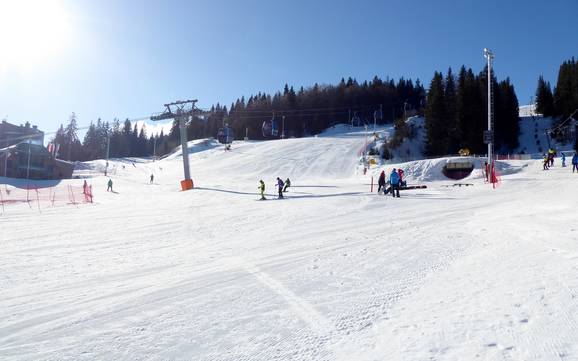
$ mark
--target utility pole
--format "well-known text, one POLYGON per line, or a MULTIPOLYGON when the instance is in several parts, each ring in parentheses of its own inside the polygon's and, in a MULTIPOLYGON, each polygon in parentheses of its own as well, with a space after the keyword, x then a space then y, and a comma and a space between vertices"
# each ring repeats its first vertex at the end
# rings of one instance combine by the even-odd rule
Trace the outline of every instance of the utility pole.
POLYGON ((282 118, 282 126, 281 139, 284 139, 285 136, 284 131, 284 127, 285 115, 283 115, 282 118))
POLYGON ((155 136, 153 136, 154 140, 153 145, 153 162, 155 161, 156 157, 156 145, 157 137, 155 136))
POLYGON ((195 114, 195 104, 198 100, 177 101, 172 103, 164 104, 166 111, 156 116, 152 116, 150 119, 154 121, 169 119, 175 119, 179 121, 179 125, 181 145, 183 159, 184 179, 181 183, 182 190, 188 190, 193 188, 193 182, 190 176, 189 162, 186 131, 186 124, 189 118, 195 114))
POLYGON ((488 109, 487 113, 488 125, 488 129, 484 137, 484 141, 488 144, 488 169, 490 177, 489 180, 492 184, 494 180, 493 174, 494 170, 493 157, 493 132, 492 128, 493 122, 493 101, 491 88, 492 86, 492 73, 491 71, 494 54, 488 49, 484 47, 484 56, 487 60, 487 83, 488 87, 487 89, 488 109))

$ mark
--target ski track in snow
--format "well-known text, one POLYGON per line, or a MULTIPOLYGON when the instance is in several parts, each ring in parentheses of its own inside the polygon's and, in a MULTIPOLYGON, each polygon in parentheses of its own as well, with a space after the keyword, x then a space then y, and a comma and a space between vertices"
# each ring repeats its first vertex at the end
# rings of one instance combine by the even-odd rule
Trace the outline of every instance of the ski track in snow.
POLYGON ((212 142, 198 141, 190 160, 196 190, 177 192, 182 169, 178 153, 158 163, 139 163, 122 168, 118 162, 113 178, 118 195, 104 192, 107 177, 92 177, 97 204, 48 208, 39 213, 25 205, 9 206, 0 217, 0 360, 337 360, 578 360, 577 299, 578 226, 575 221, 576 180, 566 167, 542 173, 538 161, 512 161, 503 165, 508 172, 499 188, 491 191, 475 173, 468 180, 474 187, 453 188, 435 175, 443 159, 408 165, 410 181, 428 179, 428 189, 402 192, 402 200, 369 193, 369 176, 356 175, 357 151, 364 141, 364 132, 336 130, 333 135, 271 142, 241 142, 226 153, 212 142), (284 200, 275 200, 274 177, 291 177, 293 185, 284 200), (258 203, 257 179, 264 178, 270 200, 258 203), (155 185, 147 184, 150 173, 155 172, 155 185))

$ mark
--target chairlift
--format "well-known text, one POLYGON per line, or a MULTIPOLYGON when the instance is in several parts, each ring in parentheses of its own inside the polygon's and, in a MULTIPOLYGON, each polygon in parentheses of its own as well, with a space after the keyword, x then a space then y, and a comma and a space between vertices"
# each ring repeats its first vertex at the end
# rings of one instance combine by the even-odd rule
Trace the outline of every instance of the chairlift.
POLYGON ((234 132, 232 128, 227 125, 226 126, 219 129, 217 133, 217 140, 222 144, 230 144, 233 142, 234 138, 234 132))
POLYGON ((279 129, 278 124, 274 116, 270 119, 272 120, 267 120, 263 122, 262 127, 262 134, 264 138, 271 138, 278 137, 279 133, 279 129))

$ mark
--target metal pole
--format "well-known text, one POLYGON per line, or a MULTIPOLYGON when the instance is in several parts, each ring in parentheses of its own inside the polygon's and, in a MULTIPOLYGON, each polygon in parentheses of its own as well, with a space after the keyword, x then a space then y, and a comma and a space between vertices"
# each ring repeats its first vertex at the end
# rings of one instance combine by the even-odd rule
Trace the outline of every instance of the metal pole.
POLYGON ((31 141, 29 138, 28 143, 29 147, 28 148, 28 152, 27 169, 27 173, 26 178, 28 181, 29 177, 30 160, 31 156, 31 141))
MULTIPOLYGON (((487 59, 487 82, 488 86, 487 90, 488 104, 488 133, 491 134, 492 130, 492 111, 491 88, 491 84, 492 80, 491 75, 491 65, 493 54, 489 50, 485 49, 485 55, 487 59)), ((488 164, 491 170, 493 165, 492 162, 493 158, 492 151, 492 145, 493 138, 488 143, 488 164)))
POLYGON ((153 148, 153 162, 156 158, 156 145, 157 137, 154 137, 153 148))
POLYGON ((190 175, 189 162, 187 142, 186 131, 186 119, 189 115, 182 115, 182 110, 178 108, 177 112, 177 116, 179 120, 179 124, 180 136, 182 152, 183 159, 184 175, 184 180, 191 180, 190 175))
POLYGON ((284 124, 285 116, 282 116, 282 126, 281 139, 284 139, 284 124))

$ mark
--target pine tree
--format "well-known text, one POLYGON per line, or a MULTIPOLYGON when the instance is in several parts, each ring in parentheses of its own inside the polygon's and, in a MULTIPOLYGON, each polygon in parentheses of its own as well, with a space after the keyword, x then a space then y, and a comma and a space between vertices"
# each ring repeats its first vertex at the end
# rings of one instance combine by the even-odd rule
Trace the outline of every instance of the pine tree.
POLYGON ((66 160, 71 161, 81 160, 83 158, 82 151, 82 146, 78 138, 77 131, 78 133, 77 119, 74 111, 69 118, 69 122, 64 130, 64 144, 61 145, 61 148, 65 147, 64 148, 66 156, 66 160))
POLYGON ((457 99, 455 79, 450 67, 445 80, 445 90, 446 116, 446 126, 448 134, 448 154, 456 154, 460 148, 459 133, 457 127, 457 99))
POLYGON ((554 103, 554 99, 551 88, 550 83, 543 80, 545 79, 541 75, 538 80, 538 85, 536 91, 536 111, 546 117, 551 116, 555 114, 554 103))
POLYGON ((570 61, 565 61, 560 67, 558 75, 557 85, 554 93, 555 115, 565 118, 571 114, 574 110, 578 108, 578 70, 576 69, 578 65, 573 57, 570 61))
POLYGON ((430 85, 427 97, 427 104, 425 114, 425 125, 427 133, 426 140, 426 152, 430 155, 441 155, 446 154, 448 147, 448 134, 445 122, 447 118, 447 109, 444 90, 443 74, 436 71, 430 85))

